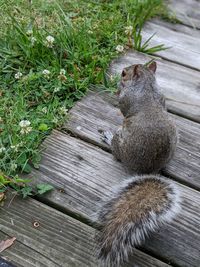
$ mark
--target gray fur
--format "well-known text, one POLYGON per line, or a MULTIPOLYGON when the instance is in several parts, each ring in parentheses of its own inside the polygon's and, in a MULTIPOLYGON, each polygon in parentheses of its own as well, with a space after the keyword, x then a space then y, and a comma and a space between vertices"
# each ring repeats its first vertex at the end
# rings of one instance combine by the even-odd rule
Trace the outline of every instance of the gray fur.
POLYGON ((125 117, 122 127, 114 134, 111 144, 112 152, 116 159, 121 160, 124 165, 130 172, 140 174, 157 172, 164 167, 173 155, 176 147, 177 139, 177 131, 174 123, 170 118, 165 108, 165 100, 156 83, 154 73, 145 66, 141 65, 137 65, 137 75, 132 74, 135 65, 126 68, 127 76, 128 76, 125 81, 123 76, 119 85, 120 92, 119 99, 119 106, 121 111, 125 117))
POLYGON ((143 65, 134 65, 124 69, 122 73, 121 81, 119 84, 119 106, 124 118, 123 125, 117 131, 113 137, 107 133, 103 134, 106 142, 111 145, 112 152, 116 159, 122 162, 127 169, 135 175, 117 188, 109 199, 105 201, 98 215, 98 220, 102 226, 100 233, 97 237, 99 247, 98 252, 98 257, 103 267, 119 267, 123 262, 127 260, 134 247, 141 244, 150 233, 156 231, 163 224, 172 220, 179 210, 180 205, 179 192, 174 183, 163 177, 156 175, 148 175, 146 174, 156 173, 165 166, 172 157, 176 148, 177 140, 177 132, 174 122, 170 119, 165 107, 165 99, 156 83, 155 77, 156 63, 152 62, 148 67, 143 65), (149 179, 158 182, 165 187, 167 198, 167 204, 158 202, 153 194, 148 200, 146 194, 141 198, 141 195, 136 203, 131 203, 131 197, 127 198, 123 197, 129 189, 139 184, 141 186, 144 181, 149 179), (126 219, 135 218, 135 214, 141 214, 136 212, 139 201, 144 204, 143 199, 148 203, 148 208, 141 212, 142 216, 135 221, 126 219), (133 209, 123 210, 119 215, 117 207, 119 203, 132 204, 122 206, 129 207, 135 205, 133 209), (160 212, 154 211, 152 205, 149 209, 149 202, 153 200, 160 204, 160 212))
MULTIPOLYGON (((118 267, 128 260, 129 255, 132 253, 134 247, 142 244, 146 238, 152 233, 157 231, 164 223, 171 222, 176 215, 180 210, 180 193, 178 188, 175 183, 164 177, 157 175, 146 175, 142 176, 135 176, 130 178, 124 182, 114 190, 109 200, 105 200, 102 204, 102 207, 98 215, 98 219, 102 226, 101 229, 100 234, 97 235, 98 249, 97 255, 100 261, 100 266, 109 267, 118 267), (120 225, 119 229, 109 236, 105 235, 105 232, 107 225, 112 224, 117 219, 112 217, 115 211, 115 205, 127 190, 139 184, 145 180, 158 181, 164 186, 168 197, 168 202, 162 205, 159 213, 151 209, 147 212, 143 218, 140 218, 136 221, 129 221, 120 225), (112 246, 108 248, 107 245, 112 239, 112 246)), ((125 214, 121 214, 121 216, 125 216, 127 211, 124 211, 125 214)), ((137 208, 137 203, 135 203, 135 204, 137 208)))

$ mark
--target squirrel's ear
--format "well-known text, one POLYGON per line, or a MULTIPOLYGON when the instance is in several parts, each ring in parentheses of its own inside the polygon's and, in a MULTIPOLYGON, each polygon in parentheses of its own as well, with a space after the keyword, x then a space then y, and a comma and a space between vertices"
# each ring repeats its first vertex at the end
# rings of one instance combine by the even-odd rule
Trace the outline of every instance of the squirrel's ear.
POLYGON ((155 61, 151 62, 148 66, 149 71, 150 69, 154 74, 156 71, 157 65, 155 61))
POLYGON ((141 73, 140 69, 140 65, 138 64, 134 66, 133 72, 133 76, 138 76, 139 77, 141 73))
POLYGON ((123 68, 121 76, 124 77, 126 76, 126 70, 124 69, 123 68))

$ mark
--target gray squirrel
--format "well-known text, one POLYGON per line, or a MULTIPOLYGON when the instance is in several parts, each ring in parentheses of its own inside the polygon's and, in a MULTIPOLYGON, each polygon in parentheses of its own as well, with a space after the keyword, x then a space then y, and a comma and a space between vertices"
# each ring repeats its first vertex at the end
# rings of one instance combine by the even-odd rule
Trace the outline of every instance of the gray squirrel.
POLYGON ((156 69, 156 61, 149 64, 137 64, 123 69, 119 86, 119 106, 121 111, 124 116, 123 124, 113 136, 110 132, 104 132, 104 139, 111 147, 112 152, 115 158, 123 163, 123 164, 133 175, 114 190, 112 195, 108 199, 103 202, 100 210, 97 215, 101 226, 100 232, 97 236, 98 250, 98 257, 103 267, 119 267, 127 260, 134 247, 140 245, 150 233, 158 230, 160 226, 168 222, 171 222, 180 209, 180 196, 178 188, 174 182, 162 176, 157 174, 169 161, 172 157, 176 148, 177 140, 177 133, 175 125, 165 109, 165 99, 156 83, 155 75, 156 69))

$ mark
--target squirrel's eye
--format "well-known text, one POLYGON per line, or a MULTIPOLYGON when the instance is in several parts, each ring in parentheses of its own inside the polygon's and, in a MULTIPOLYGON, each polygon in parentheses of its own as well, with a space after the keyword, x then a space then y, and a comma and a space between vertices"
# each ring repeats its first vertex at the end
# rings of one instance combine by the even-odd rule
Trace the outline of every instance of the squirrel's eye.
POLYGON ((122 77, 125 77, 126 75, 126 73, 124 69, 122 72, 122 77))

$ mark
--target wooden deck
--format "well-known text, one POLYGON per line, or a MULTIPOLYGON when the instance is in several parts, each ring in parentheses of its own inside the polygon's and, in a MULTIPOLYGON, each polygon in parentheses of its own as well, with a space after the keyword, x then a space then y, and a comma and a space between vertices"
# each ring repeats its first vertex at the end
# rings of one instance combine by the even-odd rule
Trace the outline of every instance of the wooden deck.
MULTIPOLYGON (((40 169, 33 169, 30 177, 37 177, 37 182, 48 182, 56 188, 50 193, 37 199, 29 198, 25 200, 16 197, 13 201, 13 191, 8 195, 5 206, 1 207, 0 226, 0 240, 15 236, 17 240, 14 245, 0 254, 18 267, 97 267, 97 262, 94 256, 94 235, 96 230, 90 222, 94 213, 98 208, 98 203, 105 195, 109 195, 114 185, 127 178, 123 166, 114 160, 109 148, 100 138, 99 130, 113 130, 121 124, 122 118, 117 106, 116 98, 103 92, 91 92, 72 108, 69 119, 60 131, 56 130, 47 138, 43 144, 44 149, 40 169), (39 224, 38 228, 33 227, 34 222, 39 224)), ((165 226, 157 233, 147 240, 146 244, 134 250, 133 256, 126 267, 200 267, 200 108, 200 1, 190 0, 181 1, 171 0, 170 7, 177 12, 178 17, 184 24, 172 24, 158 20, 154 20, 145 26, 144 35, 146 39, 156 31, 156 35, 152 41, 153 45, 163 43, 172 48, 158 53, 157 62, 157 80, 167 98, 168 111, 176 122, 180 135, 180 140, 174 158, 163 171, 164 175, 176 181, 182 193, 183 199, 182 211, 174 222, 165 226)), ((109 72, 113 74, 120 73, 123 67, 136 63, 145 63, 152 57, 133 51, 129 51, 111 64, 109 72)))

